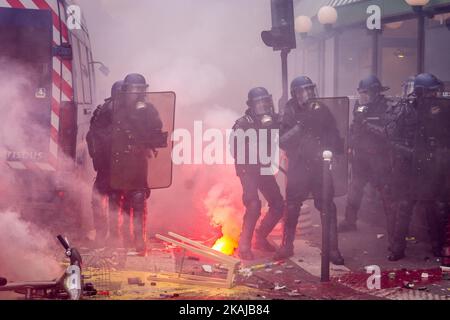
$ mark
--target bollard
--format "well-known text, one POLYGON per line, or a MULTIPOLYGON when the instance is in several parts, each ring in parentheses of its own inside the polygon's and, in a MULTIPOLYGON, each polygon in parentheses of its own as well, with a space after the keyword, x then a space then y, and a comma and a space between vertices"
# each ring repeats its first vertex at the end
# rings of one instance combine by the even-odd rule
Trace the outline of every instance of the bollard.
POLYGON ((322 198, 322 208, 321 212, 322 220, 322 245, 321 268, 321 282, 330 282, 330 219, 327 206, 330 195, 329 192, 330 191, 331 179, 332 161, 333 155, 331 151, 324 151, 323 156, 323 178, 322 185, 323 189, 322 198))

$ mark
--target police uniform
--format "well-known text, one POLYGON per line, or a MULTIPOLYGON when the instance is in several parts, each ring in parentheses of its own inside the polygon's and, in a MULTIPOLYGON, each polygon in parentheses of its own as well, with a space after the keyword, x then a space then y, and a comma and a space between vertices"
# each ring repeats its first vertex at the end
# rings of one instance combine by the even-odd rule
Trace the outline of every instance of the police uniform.
POLYGON ((265 138, 267 143, 266 148, 267 153, 272 150, 272 130, 279 130, 279 117, 274 113, 272 97, 265 88, 255 88, 249 91, 248 109, 245 115, 236 121, 231 138, 231 150, 235 159, 235 166, 237 175, 240 179, 243 192, 243 203, 246 208, 239 244, 239 256, 246 261, 254 259, 251 249, 251 245, 256 225, 261 215, 261 201, 259 197, 259 191, 268 202, 269 210, 256 231, 255 248, 264 251, 273 252, 277 250, 268 242, 267 237, 283 216, 284 200, 274 175, 266 175, 261 171, 265 169, 269 170, 271 165, 261 163, 260 154, 260 149, 262 145, 262 133, 266 134, 265 138), (245 134, 251 135, 251 129, 255 139, 246 139, 245 134), (258 108, 255 101, 259 101, 262 108, 258 108), (270 122, 265 123, 264 118, 270 122))
POLYGON ((344 145, 337 128, 336 121, 327 106, 319 102, 315 102, 300 106, 295 99, 291 99, 286 106, 282 122, 281 137, 281 146, 286 152, 289 162, 287 188, 286 194, 287 214, 285 219, 282 248, 276 258, 284 258, 292 255, 297 223, 303 202, 312 194, 316 209, 322 211, 326 205, 326 210, 330 217, 330 244, 331 260, 337 264, 344 264, 338 249, 337 218, 337 210, 334 200, 334 188, 331 183, 328 191, 329 199, 323 200, 323 162, 322 155, 324 150, 329 150, 336 154, 342 154, 344 145))

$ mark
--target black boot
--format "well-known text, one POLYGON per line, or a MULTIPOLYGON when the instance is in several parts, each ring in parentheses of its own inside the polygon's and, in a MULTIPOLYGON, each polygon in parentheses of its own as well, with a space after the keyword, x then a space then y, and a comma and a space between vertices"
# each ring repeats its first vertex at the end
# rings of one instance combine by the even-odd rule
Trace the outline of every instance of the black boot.
POLYGON ((356 223, 357 217, 357 209, 355 209, 353 205, 348 204, 346 208, 345 217, 345 219, 339 224, 338 228, 338 232, 342 233, 349 232, 357 231, 357 227, 356 223))
POLYGON ((275 255, 274 258, 275 261, 285 260, 291 258, 294 254, 294 243, 295 239, 298 220, 300 213, 301 206, 296 205, 288 206, 283 228, 283 238, 281 246, 275 255))
POLYGON ((414 208, 415 202, 406 200, 404 200, 399 202, 395 221, 395 226, 392 244, 390 246, 390 254, 388 257, 388 261, 397 261, 403 259, 405 256, 405 251, 407 246, 406 239, 409 229, 411 219, 414 208))
POLYGON ((343 220, 339 225, 338 230, 341 233, 352 232, 357 231, 357 227, 356 223, 351 222, 347 220, 343 220))
POLYGON ((246 207, 246 212, 243 221, 243 225, 239 243, 239 257, 243 260, 254 260, 254 256, 251 249, 251 245, 255 228, 258 220, 261 213, 261 203, 258 201, 253 201, 248 203, 246 207))
POLYGON ((425 205, 425 211, 427 219, 429 236, 432 247, 432 252, 434 256, 439 258, 443 256, 443 249, 445 242, 445 236, 446 218, 448 215, 448 207, 445 203, 437 202, 426 202, 425 205))
POLYGON ((404 251, 394 252, 396 251, 391 251, 389 255, 388 256, 388 260, 392 262, 398 261, 403 259, 405 258, 405 254, 404 251))
POLYGON ((130 207, 133 212, 133 221, 134 239, 134 243, 137 253, 142 256, 146 256, 147 247, 146 246, 146 231, 145 220, 146 204, 147 194, 144 190, 140 190, 131 193, 127 195, 130 207))
POLYGON ((260 227, 256 230, 255 237, 255 246, 254 244, 255 249, 267 252, 276 252, 277 248, 266 239, 278 223, 282 217, 283 211, 283 204, 279 207, 275 208, 271 208, 261 223, 260 227))

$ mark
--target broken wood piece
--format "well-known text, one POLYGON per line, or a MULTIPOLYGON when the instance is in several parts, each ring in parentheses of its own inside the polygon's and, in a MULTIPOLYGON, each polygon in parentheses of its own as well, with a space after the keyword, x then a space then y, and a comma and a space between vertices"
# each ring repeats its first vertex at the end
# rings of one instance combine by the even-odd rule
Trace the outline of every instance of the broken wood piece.
POLYGON ((228 270, 226 279, 181 274, 181 272, 174 276, 170 275, 165 278, 157 277, 150 277, 149 280, 171 282, 183 284, 204 285, 220 287, 231 288, 234 286, 234 281, 237 269, 240 264, 240 260, 226 255, 202 244, 171 232, 170 231, 169 236, 165 236, 158 234, 155 236, 159 239, 172 244, 176 246, 190 251, 224 265, 228 270))

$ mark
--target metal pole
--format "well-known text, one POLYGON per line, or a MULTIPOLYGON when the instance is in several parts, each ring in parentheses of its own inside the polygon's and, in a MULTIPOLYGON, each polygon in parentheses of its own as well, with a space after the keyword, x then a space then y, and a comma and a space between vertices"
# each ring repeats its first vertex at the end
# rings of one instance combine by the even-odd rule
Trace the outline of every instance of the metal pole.
POLYGON ((282 96, 279 101, 279 111, 280 115, 284 115, 284 109, 288 101, 289 94, 288 85, 288 56, 290 52, 290 49, 283 49, 281 52, 282 74, 282 96))
POLYGON ((425 16, 424 12, 420 11, 418 15, 418 57, 417 66, 418 72, 419 74, 424 72, 425 46, 425 16))
POLYGON ((321 282, 330 282, 330 219, 327 205, 329 201, 330 193, 331 167, 331 163, 333 155, 331 151, 325 151, 323 154, 323 183, 322 206, 322 246, 321 269, 321 282))
POLYGON ((374 30, 372 36, 373 37, 372 40, 373 40, 372 45, 373 48, 371 49, 373 50, 372 55, 372 74, 378 76, 379 70, 378 71, 379 67, 379 36, 380 32, 378 30, 374 30))

